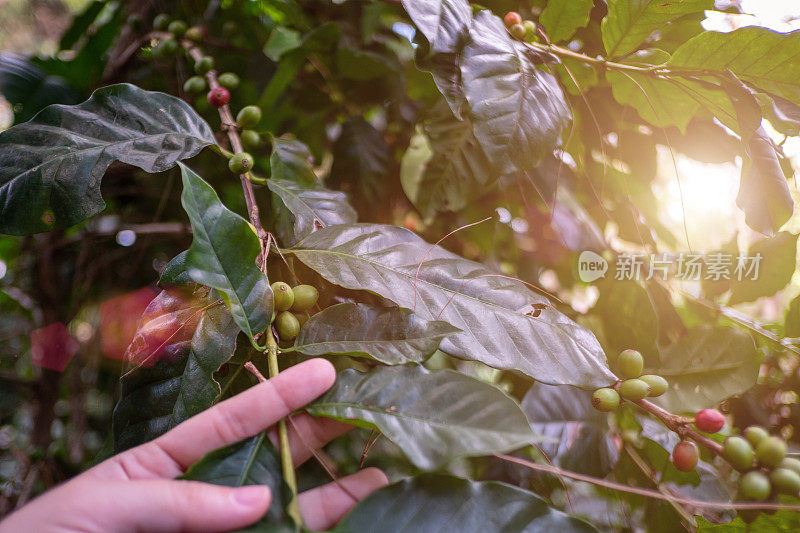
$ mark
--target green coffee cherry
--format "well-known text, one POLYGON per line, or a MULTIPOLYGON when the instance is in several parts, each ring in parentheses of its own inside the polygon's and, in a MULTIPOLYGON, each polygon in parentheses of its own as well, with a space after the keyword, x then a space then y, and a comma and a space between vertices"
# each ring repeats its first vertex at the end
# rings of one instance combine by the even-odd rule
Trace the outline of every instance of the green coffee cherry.
POLYGON ((278 314, 275 320, 275 325, 281 339, 285 341, 290 341, 295 339, 300 329, 300 323, 296 317, 289 311, 285 311, 278 314))
POLYGON ((800 460, 794 458, 786 457, 781 462, 779 465, 780 468, 785 468, 793 471, 800 475, 800 460))
POLYGON ((260 147, 261 143, 261 138, 258 132, 251 130, 245 130, 240 133, 240 138, 244 147, 250 150, 254 150, 260 147))
POLYGON ((274 297, 274 307, 279 312, 287 311, 291 308, 294 302, 294 294, 292 288, 284 282, 276 282, 271 285, 274 297))
POLYGON ((316 288, 310 285, 300 285, 293 287, 294 297, 294 303, 291 309, 296 312, 301 312, 312 308, 318 300, 319 294, 316 288))
POLYGON ((509 29, 510 33, 516 38, 521 40, 525 38, 526 31, 525 27, 521 24, 513 24, 509 29))
POLYGON ((234 73, 226 72, 218 76, 218 81, 220 85, 227 88, 232 90, 237 88, 240 84, 240 80, 239 76, 234 73))
POLYGON ((251 105, 245 107, 240 110, 236 117, 237 122, 241 128, 246 129, 256 126, 260 121, 262 117, 261 109, 257 106, 251 105))
POLYGON ((643 381, 649 385, 651 389, 649 396, 652 397, 657 397, 662 395, 666 392, 668 388, 668 384, 667 380, 660 376, 656 375, 642 375, 639 379, 643 381))
POLYGON ((787 450, 785 442, 781 438, 772 436, 762 439, 756 447, 756 455, 760 464, 770 467, 777 467, 785 457, 787 450))
POLYGON ((251 170, 254 164, 254 159, 249 153, 245 152, 235 154, 228 162, 229 169, 236 174, 243 174, 251 170))
POLYGON ((206 90, 206 84, 205 79, 201 76, 192 76, 186 80, 183 86, 184 91, 190 93, 200 93, 206 90))
POLYGON ((756 471, 751 471, 744 475, 740 481, 740 492, 742 497, 747 500, 763 501, 767 499, 771 492, 771 486, 770 481, 763 473, 756 471))
POLYGON ((209 56, 204 56, 195 62, 194 67, 195 73, 203 75, 214 69, 214 61, 213 57, 209 56))
POLYGON ((737 471, 746 471, 752 467, 755 457, 755 453, 749 442, 744 438, 737 436, 732 436, 725 439, 723 446, 723 456, 737 471))
POLYGON ((170 17, 165 13, 161 13, 156 16, 153 20, 153 26, 154 30, 159 31, 166 31, 169 25, 170 21, 170 17))
POLYGON ((593 407, 599 411, 608 412, 616 410, 619 406, 620 402, 620 397, 616 390, 609 388, 601 388, 594 391, 591 401, 593 407))
POLYGON ((537 26, 535 22, 529 20, 525 20, 522 25, 525 29, 525 33, 524 40, 527 42, 533 42, 538 39, 537 34, 537 26))
POLYGON ((772 471, 770 475, 771 484, 777 492, 789 495, 797 495, 800 490, 800 475, 791 469, 779 467, 772 471))
POLYGON ((157 59, 166 59, 174 55, 178 49, 178 45, 176 41, 172 38, 168 38, 160 41, 153 49, 153 57, 157 59))
POLYGON ((619 355, 616 363, 620 376, 624 379, 630 379, 639 378, 642 373, 644 365, 643 357, 638 351, 629 349, 627 350, 623 350, 619 355))
POLYGON ((202 42, 205 33, 202 27, 194 26, 187 29, 185 33, 185 38, 191 41, 196 42, 202 42))
POLYGON ((303 313, 293 313, 296 318, 297 318, 299 322, 301 327, 310 319, 310 315, 306 312, 301 312, 303 313))
POLYGON ((180 20, 175 20, 168 25, 168 31, 173 34, 177 37, 180 38, 184 36, 188 29, 187 25, 184 21, 180 20))
POLYGON ((762 439, 769 437, 769 433, 762 427, 758 426, 748 426, 743 432, 744 436, 753 447, 756 447, 762 439))
POLYGON ((619 394, 625 399, 631 401, 636 401, 641 400, 648 396, 651 390, 647 383, 639 379, 628 379, 630 380, 623 381, 619 388, 619 394))

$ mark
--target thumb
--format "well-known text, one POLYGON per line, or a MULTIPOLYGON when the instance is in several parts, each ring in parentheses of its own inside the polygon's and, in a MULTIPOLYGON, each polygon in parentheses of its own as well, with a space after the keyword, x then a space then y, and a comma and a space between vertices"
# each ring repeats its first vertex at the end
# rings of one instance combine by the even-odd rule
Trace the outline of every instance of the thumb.
POLYGON ((235 488, 208 484, 194 481, 166 480, 142 480, 133 482, 121 482, 118 487, 105 487, 106 495, 113 494, 116 501, 109 502, 107 496, 103 499, 109 503, 109 521, 99 526, 108 526, 107 531, 181 532, 186 531, 227 531, 242 528, 255 522, 265 515, 272 499, 268 487, 255 485, 235 488))

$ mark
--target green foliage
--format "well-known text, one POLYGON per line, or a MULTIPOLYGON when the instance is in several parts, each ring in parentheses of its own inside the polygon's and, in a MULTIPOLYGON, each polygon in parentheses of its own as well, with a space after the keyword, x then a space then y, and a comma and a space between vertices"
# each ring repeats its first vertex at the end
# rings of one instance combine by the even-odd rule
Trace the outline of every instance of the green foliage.
POLYGON ((436 470, 458 457, 481 455, 512 450, 540 440, 531 430, 525 416, 516 402, 494 386, 451 370, 429 371, 420 366, 379 367, 365 373, 350 369, 343 371, 330 391, 307 408, 312 415, 331 417, 364 427, 375 428, 396 444, 412 463, 422 470, 436 470))

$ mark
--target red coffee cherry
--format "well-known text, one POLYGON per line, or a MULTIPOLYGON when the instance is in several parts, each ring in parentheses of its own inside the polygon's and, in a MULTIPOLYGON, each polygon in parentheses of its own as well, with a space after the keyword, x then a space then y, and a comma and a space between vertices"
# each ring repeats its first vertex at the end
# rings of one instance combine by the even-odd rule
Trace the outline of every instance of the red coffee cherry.
POLYGON ((219 108, 225 105, 229 102, 230 98, 230 94, 228 90, 222 87, 217 87, 208 92, 207 97, 208 102, 213 106, 219 108))
POLYGON ((708 433, 716 433, 723 427, 725 420, 724 415, 715 409, 705 409, 698 412, 695 416, 695 426, 701 431, 708 433))
POLYGON ((519 13, 511 11, 507 13, 504 18, 505 27, 510 28, 515 25, 522 25, 522 19, 519 13))
POLYGON ((673 448, 672 461, 676 468, 681 471, 686 472, 692 471, 695 467, 697 463, 699 455, 698 448, 694 442, 688 441, 682 441, 673 448))

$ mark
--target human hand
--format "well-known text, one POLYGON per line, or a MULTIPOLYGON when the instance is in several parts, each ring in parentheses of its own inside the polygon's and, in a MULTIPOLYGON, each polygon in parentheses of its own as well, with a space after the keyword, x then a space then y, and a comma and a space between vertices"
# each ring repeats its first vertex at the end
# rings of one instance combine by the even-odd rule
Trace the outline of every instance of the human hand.
MULTIPOLYGON (((119 454, 94 467, 29 503, 0 523, 0 533, 16 533, 25 531, 102 532, 121 532, 224 531, 242 528, 260 519, 269 507, 271 496, 266 486, 233 488, 192 481, 175 480, 206 453, 257 434, 319 396, 333 385, 336 375, 333 366, 323 359, 313 359, 289 368, 277 376, 217 405, 186 421, 154 440, 119 454)), ((389 481, 379 469, 369 468, 332 483, 304 492, 297 497, 306 527, 317 530, 330 528, 356 503, 349 493, 361 499, 389 481)), ((309 448, 318 448, 349 430, 352 426, 328 419, 315 419, 305 413, 292 417, 289 438, 295 465, 301 464, 313 454, 309 448)), ((278 446, 274 427, 269 435, 278 446)))

